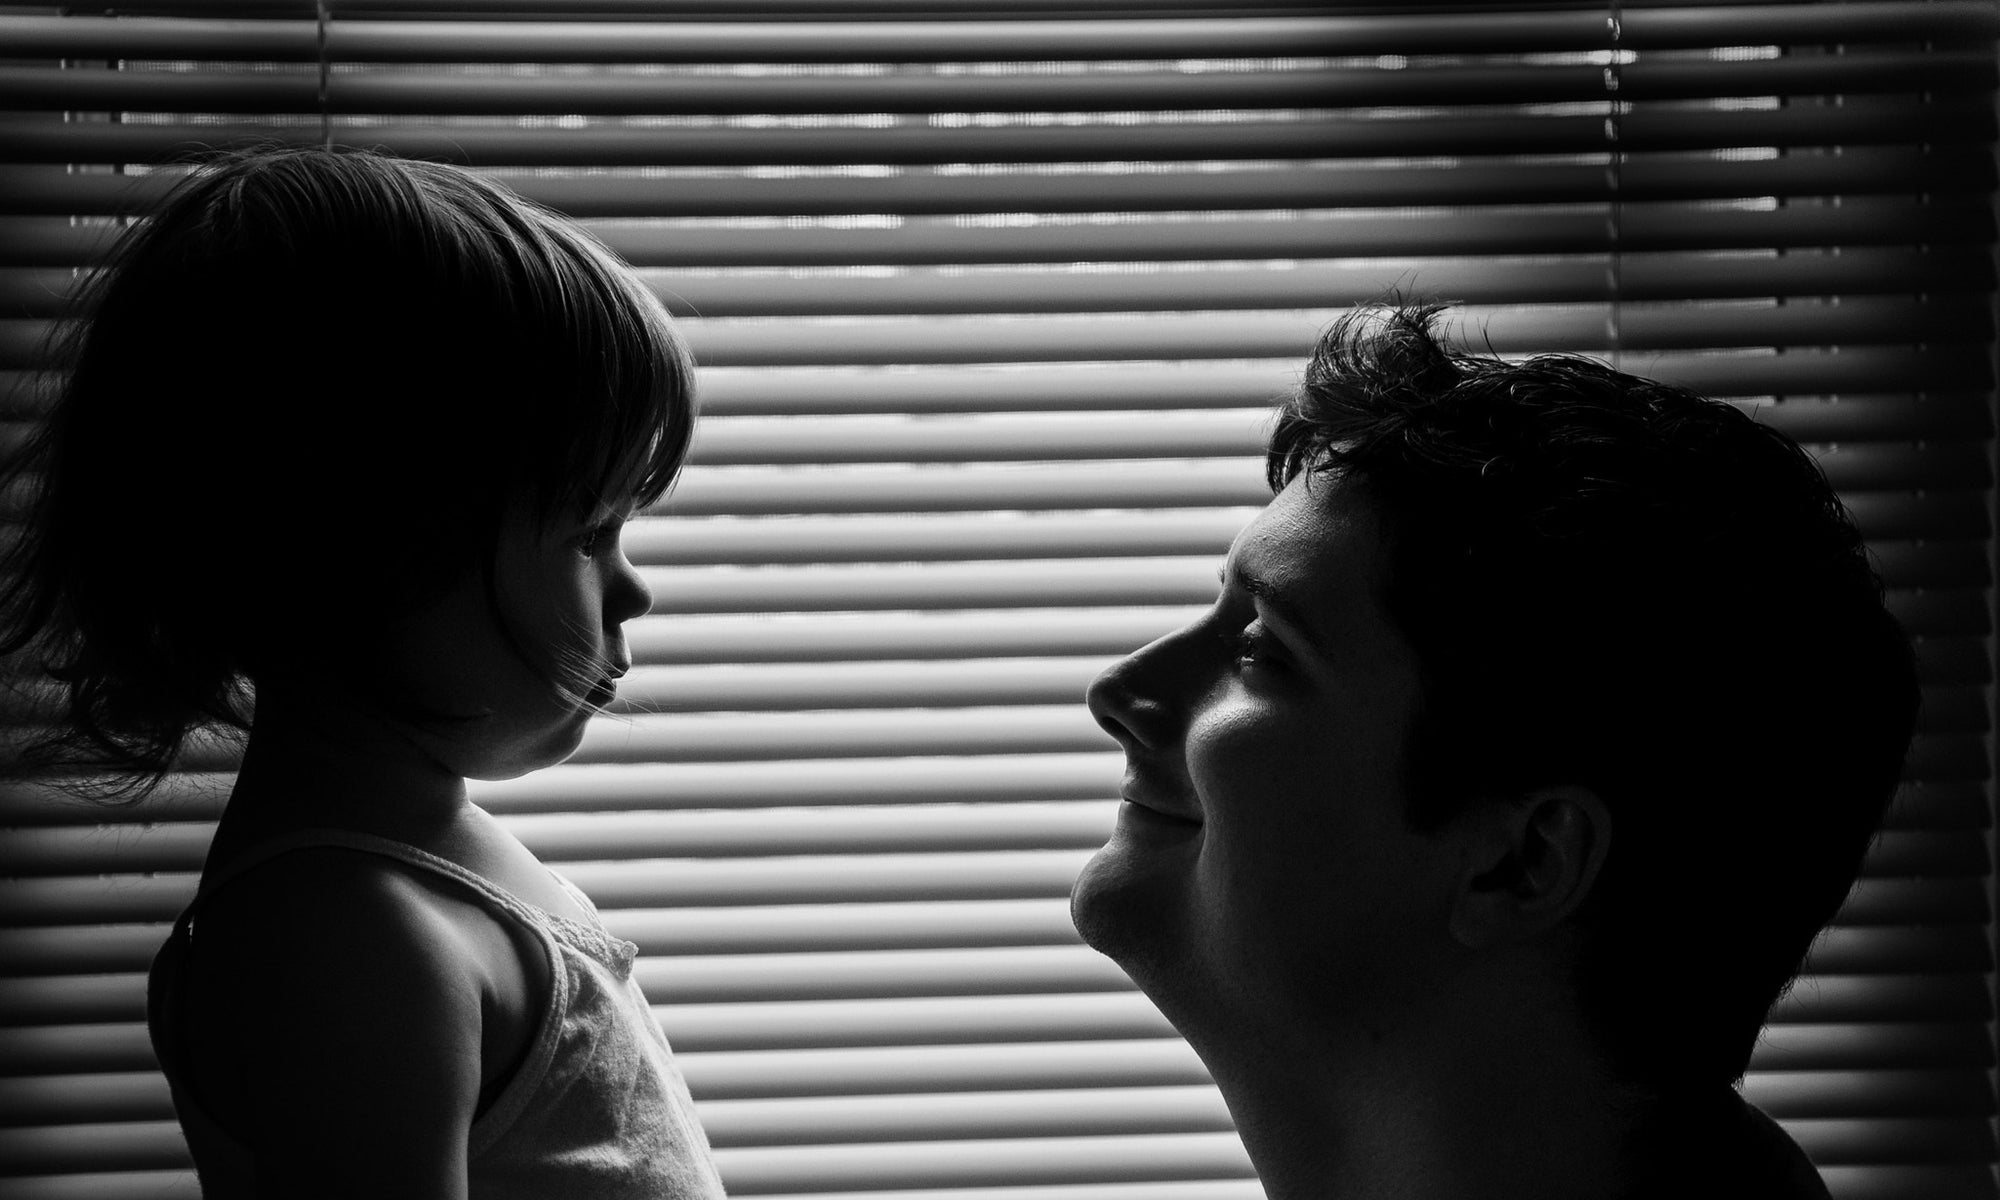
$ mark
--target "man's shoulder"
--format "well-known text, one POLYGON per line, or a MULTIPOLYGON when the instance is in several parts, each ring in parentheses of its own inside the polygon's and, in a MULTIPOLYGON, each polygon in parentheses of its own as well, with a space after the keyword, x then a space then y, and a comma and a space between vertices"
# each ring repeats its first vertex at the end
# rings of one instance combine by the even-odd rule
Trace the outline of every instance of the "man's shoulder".
POLYGON ((1746 1133, 1746 1166, 1761 1172, 1750 1177, 1766 1190, 1754 1194, 1771 1196, 1774 1200, 1829 1200, 1830 1193, 1819 1173, 1803 1150, 1779 1124, 1751 1103, 1738 1100, 1746 1133))
POLYGON ((1641 1190, 1632 1200, 1663 1200, 1699 1195, 1741 1196, 1749 1200, 1831 1200, 1827 1187, 1807 1155, 1780 1124, 1732 1091, 1723 1095, 1663 1104, 1646 1140, 1641 1190))

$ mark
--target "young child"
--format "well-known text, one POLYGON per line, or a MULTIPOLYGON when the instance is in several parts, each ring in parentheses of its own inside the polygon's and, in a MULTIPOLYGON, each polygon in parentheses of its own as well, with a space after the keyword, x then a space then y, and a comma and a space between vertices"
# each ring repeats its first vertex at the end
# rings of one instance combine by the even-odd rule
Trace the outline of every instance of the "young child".
POLYGON ((505 779, 565 759, 630 664, 622 623, 649 610, 650 593, 619 547, 621 524, 668 489, 685 456, 693 421, 691 362, 654 297, 609 253, 571 225, 462 170, 359 152, 279 149, 224 159, 194 172, 120 249, 62 350, 68 380, 21 464, 37 495, 0 591, 4 648, 28 652, 62 697, 61 723, 29 756, 43 768, 112 767, 133 796, 158 784, 191 734, 214 725, 248 731, 240 768, 197 892, 153 965, 150 1030, 207 1197, 719 1198, 723 1191, 681 1077, 630 971, 636 947, 606 933, 589 901, 467 798, 465 779, 505 779))

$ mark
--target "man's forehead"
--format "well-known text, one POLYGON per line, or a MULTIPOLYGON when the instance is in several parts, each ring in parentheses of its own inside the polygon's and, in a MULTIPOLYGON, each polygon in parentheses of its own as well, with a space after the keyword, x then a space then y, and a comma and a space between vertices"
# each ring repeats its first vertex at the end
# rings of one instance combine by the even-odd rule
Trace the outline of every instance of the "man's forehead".
POLYGON ((1321 576, 1348 577, 1363 563, 1372 566, 1380 548, 1380 530, 1372 506, 1354 485, 1338 477, 1301 475, 1287 485, 1239 535, 1230 552, 1230 561, 1239 569, 1276 583, 1313 586, 1321 576))
POLYGON ((1236 538, 1224 570, 1244 590, 1282 603, 1297 613, 1306 631, 1327 644, 1334 629, 1381 614, 1378 602, 1386 561, 1379 522, 1364 493, 1336 476, 1300 476, 1285 488, 1236 538))

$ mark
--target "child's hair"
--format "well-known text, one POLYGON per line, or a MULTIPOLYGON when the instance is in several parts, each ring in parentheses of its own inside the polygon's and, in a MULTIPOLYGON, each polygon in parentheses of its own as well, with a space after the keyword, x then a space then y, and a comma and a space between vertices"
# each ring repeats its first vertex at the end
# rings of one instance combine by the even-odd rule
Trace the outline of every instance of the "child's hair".
POLYGON ((123 242, 52 349, 60 380, 50 414, 9 471, 30 498, 26 522, 0 569, 0 649, 57 686, 62 712, 54 729, 19 752, 19 765, 115 772, 114 794, 144 794, 163 778, 190 733, 207 725, 247 729, 255 679, 299 667, 337 671, 415 607, 491 564, 502 515, 521 503, 544 522, 580 517, 604 504, 652 504, 668 490, 687 452, 694 417, 692 362, 656 299, 607 249, 566 221, 463 169, 351 150, 278 149, 221 157, 197 169, 123 242))

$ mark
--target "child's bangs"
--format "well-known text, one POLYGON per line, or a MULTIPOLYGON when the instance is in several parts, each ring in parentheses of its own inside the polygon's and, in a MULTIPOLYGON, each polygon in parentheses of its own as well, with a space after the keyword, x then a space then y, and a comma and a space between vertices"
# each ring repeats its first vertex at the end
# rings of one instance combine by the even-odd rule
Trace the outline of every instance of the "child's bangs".
POLYGON ((514 467, 533 493, 543 519, 557 521, 610 506, 648 506, 665 496, 686 457, 694 423, 694 365, 662 305, 610 250, 565 221, 480 180, 503 200, 511 244, 497 243, 489 229, 476 224, 456 230, 473 273, 491 273, 507 342, 493 347, 508 369, 509 390, 532 389, 515 410, 525 418, 512 433, 514 467))
POLYGON ((579 351, 574 389, 555 415, 559 431, 537 486, 558 512, 573 512, 605 505, 646 507, 660 500, 672 486, 688 453, 694 422, 694 365, 662 305, 632 273, 586 235, 569 227, 551 226, 552 239, 564 250, 563 265, 577 273, 577 287, 546 292, 571 310, 554 326, 571 328, 579 351))

